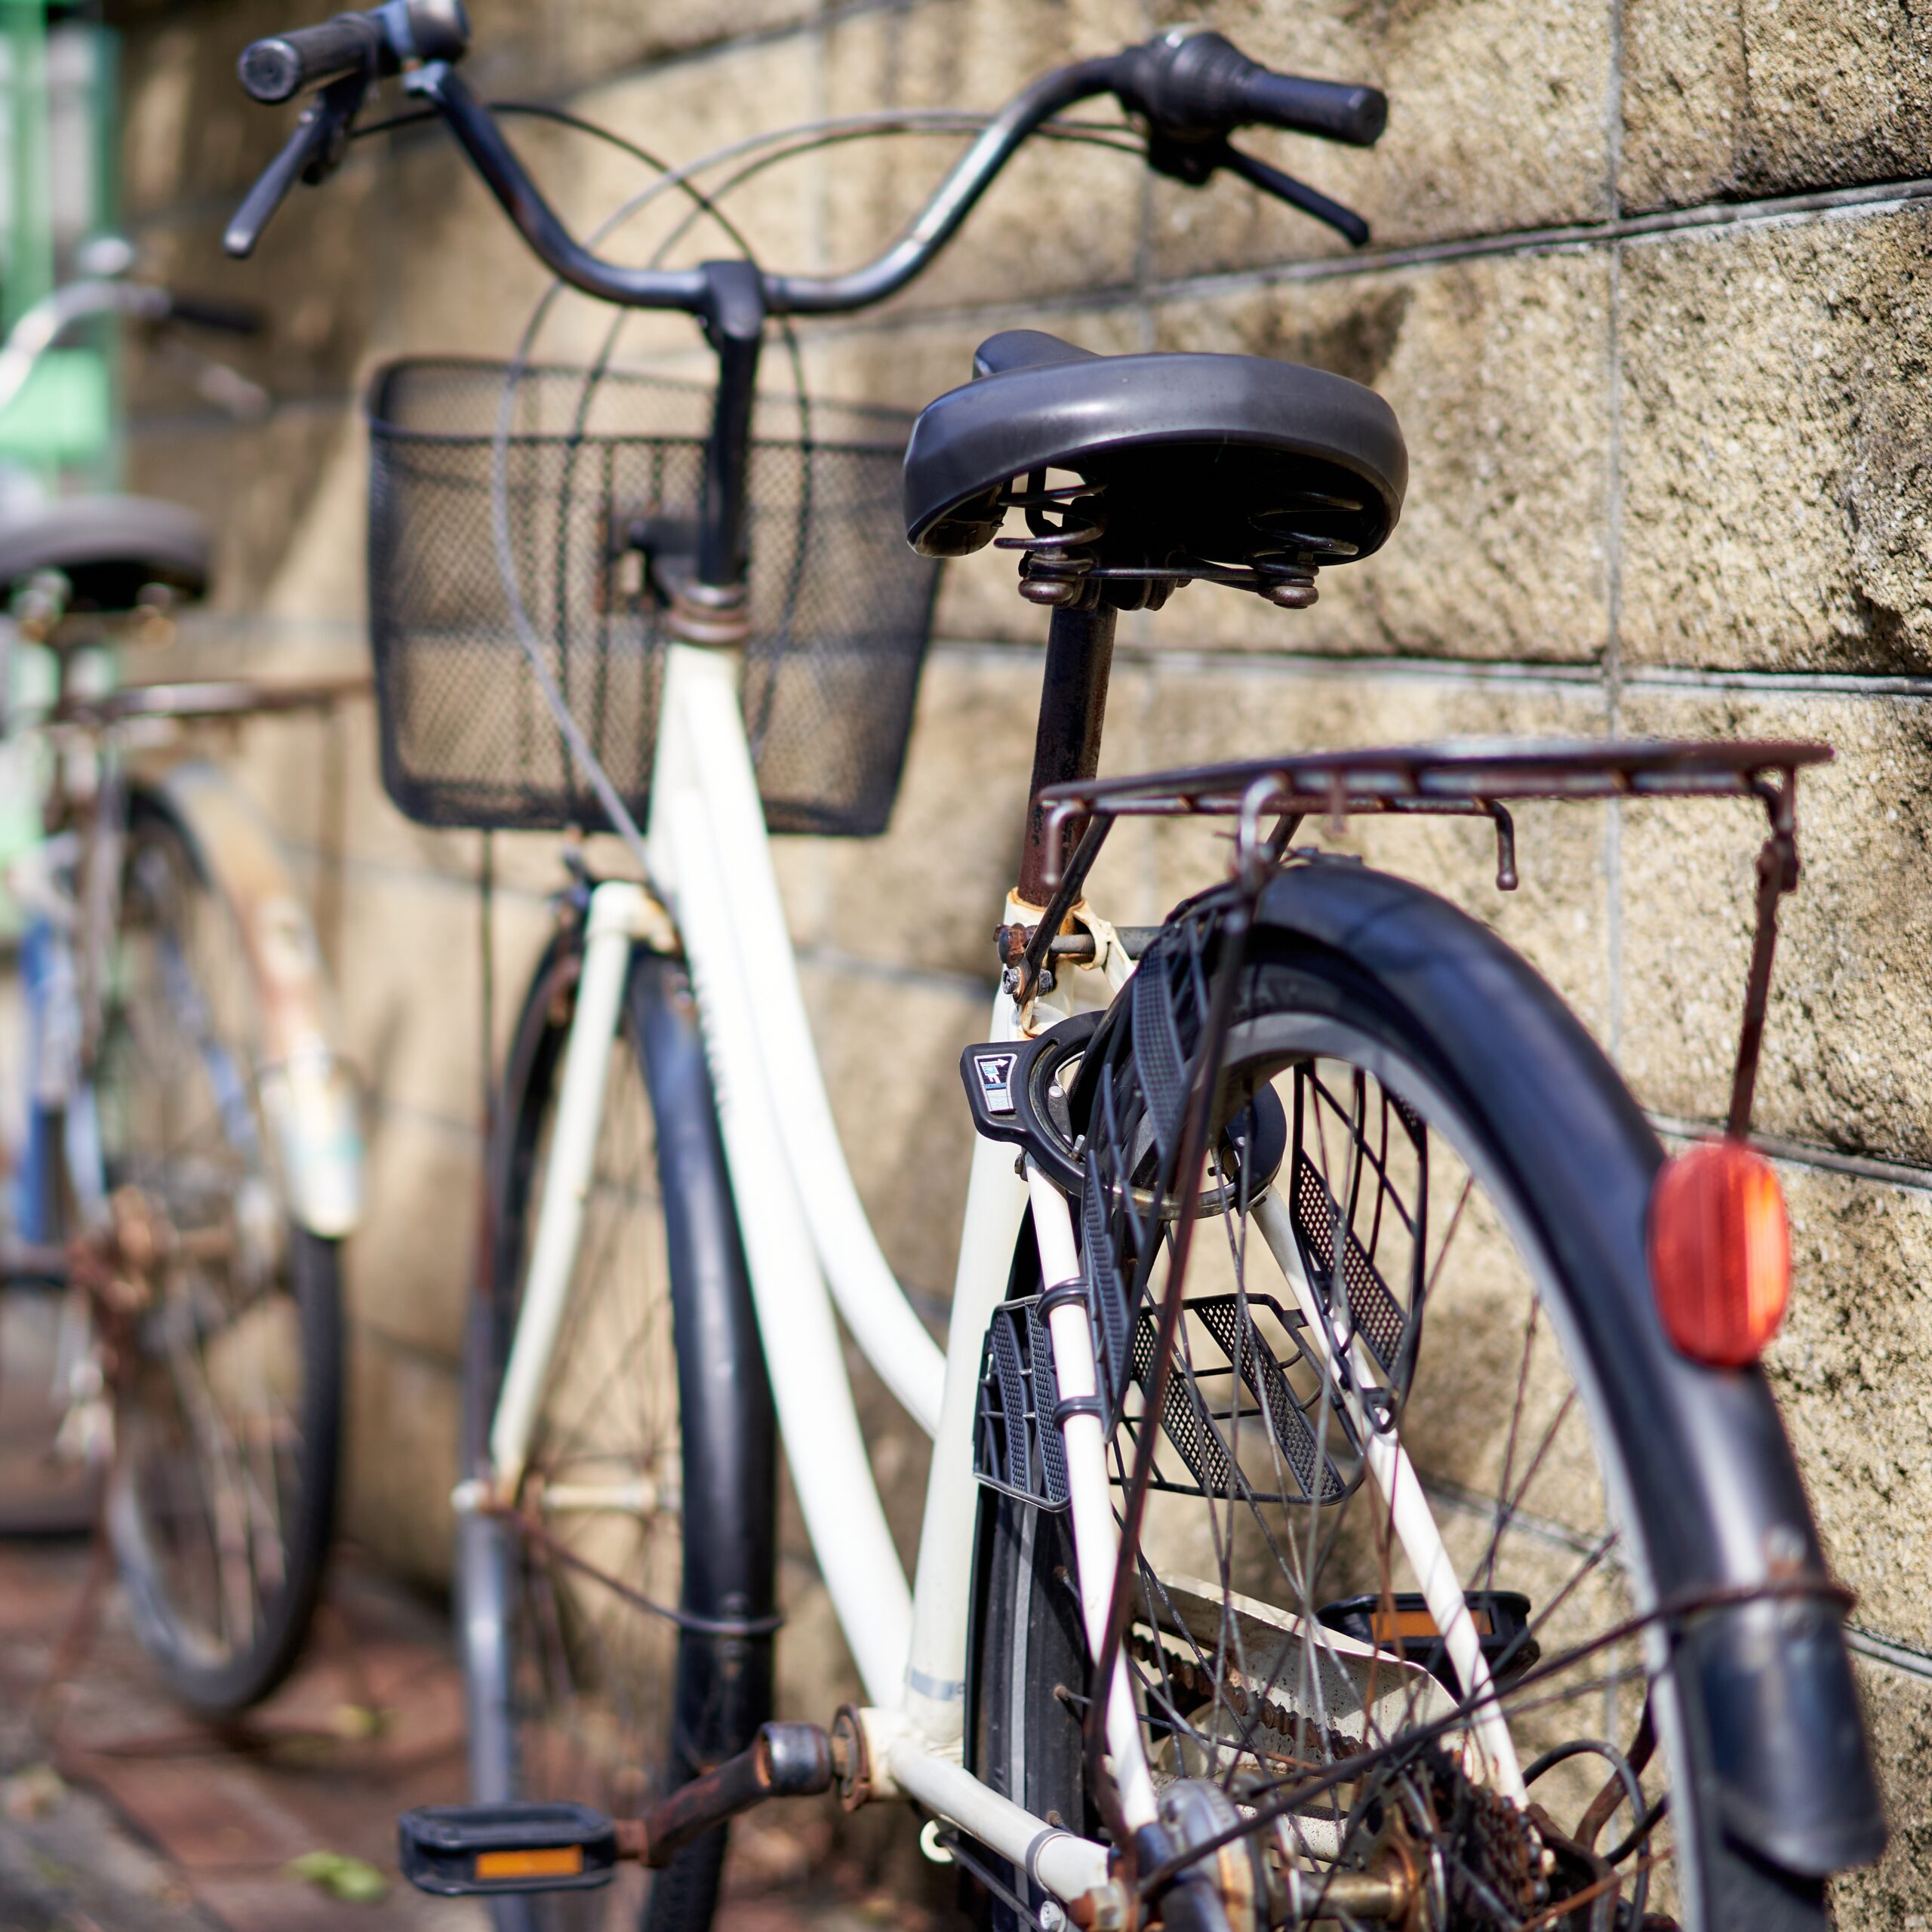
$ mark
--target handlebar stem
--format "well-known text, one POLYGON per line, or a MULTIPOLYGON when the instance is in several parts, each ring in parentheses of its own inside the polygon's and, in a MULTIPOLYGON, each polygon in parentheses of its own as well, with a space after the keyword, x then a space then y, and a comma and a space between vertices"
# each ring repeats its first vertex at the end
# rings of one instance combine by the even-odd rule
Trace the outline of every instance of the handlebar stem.
MULTIPOLYGON (((709 592, 737 592, 730 601, 734 620, 742 604, 747 552, 746 523, 750 441, 758 365, 766 318, 761 276, 753 264, 741 260, 721 260, 703 266, 709 289, 703 319, 706 335, 717 356, 719 376, 706 466, 697 558, 698 581, 709 592)), ((707 599, 713 608, 700 617, 715 623, 723 614, 715 594, 707 599)))

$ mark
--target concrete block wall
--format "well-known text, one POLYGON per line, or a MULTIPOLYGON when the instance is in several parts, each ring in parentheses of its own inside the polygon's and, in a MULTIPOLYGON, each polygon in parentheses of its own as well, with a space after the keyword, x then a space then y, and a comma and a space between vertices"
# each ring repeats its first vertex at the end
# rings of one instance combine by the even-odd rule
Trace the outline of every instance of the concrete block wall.
MULTIPOLYGON (((1923 884, 1932 815, 1932 22, 1872 0, 1015 0, 478 1, 475 80, 487 94, 565 100, 673 160, 778 123, 891 106, 992 107, 1042 67, 1202 15, 1272 64, 1378 82, 1394 101, 1388 136, 1371 155, 1260 134, 1254 146, 1370 214, 1377 241, 1361 254, 1238 186, 1191 194, 1094 148, 1042 147, 994 190, 939 269, 880 315, 800 332, 812 378, 830 393, 915 405, 964 377, 974 342, 1014 322, 1050 327, 1094 348, 1231 348, 1317 363, 1377 387, 1404 420, 1414 469, 1403 525, 1377 558, 1331 576, 1304 617, 1206 589, 1122 626, 1108 767, 1466 731, 1740 733, 1829 739, 1839 759, 1804 788, 1805 884, 1787 912, 1758 1118, 1790 1192, 1799 1260, 1794 1312, 1771 1367, 1837 1569, 1859 1593, 1857 1645, 1895 1832, 1886 1863, 1837 1887, 1841 1924, 1906 1928, 1932 1914, 1932 902, 1923 884)), ((220 226, 283 120, 241 106, 228 76, 246 38, 305 17, 285 0, 127 4, 126 207, 151 265, 184 284, 272 302, 277 331, 252 357, 278 404, 253 428, 212 417, 159 365, 137 370, 134 482, 201 503, 221 525, 221 593, 159 670, 353 668, 362 651, 361 381, 390 354, 506 352, 543 281, 441 142, 415 129, 367 143, 325 194, 300 192, 250 267, 220 260, 220 226)), ((354 709, 334 724, 266 723, 225 743, 313 885, 370 1098, 373 1211, 351 1270, 356 1349, 349 1528, 388 1561, 432 1577, 446 1559, 457 1336, 473 1232, 478 1070, 478 839, 410 826, 375 786, 372 718, 354 709)), ((948 580, 900 808, 885 838, 858 845, 785 841, 780 865, 842 1128, 894 1264, 942 1315, 966 1152, 954 1056, 983 1024, 993 921, 1015 850, 1042 632, 1000 561, 978 558, 948 580)), ((1523 812, 1523 890, 1499 897, 1484 840, 1463 826, 1381 827, 1361 846, 1492 920, 1576 1004, 1669 1133, 1696 1132, 1720 1115, 1743 982, 1757 827, 1740 808, 1656 805, 1523 812)), ((958 144, 929 134, 836 150, 749 182, 732 205, 761 258, 799 267, 851 263, 895 229, 958 144)), ((557 871, 548 841, 499 841, 497 1038, 557 871)), ((1103 881, 1118 918, 1152 918, 1216 863, 1203 838, 1123 838, 1103 881)), ((636 165, 546 128, 516 134, 580 227, 637 187, 636 165)), ((866 1392, 897 1528, 910 1536, 923 1457, 881 1393, 866 1392)), ((689 325, 663 318, 629 328, 626 355, 701 371, 689 325)), ((836 1653, 801 1546, 793 1548, 797 1655, 836 1653)), ((546 339, 560 355, 586 352, 604 318, 567 303, 546 339)))

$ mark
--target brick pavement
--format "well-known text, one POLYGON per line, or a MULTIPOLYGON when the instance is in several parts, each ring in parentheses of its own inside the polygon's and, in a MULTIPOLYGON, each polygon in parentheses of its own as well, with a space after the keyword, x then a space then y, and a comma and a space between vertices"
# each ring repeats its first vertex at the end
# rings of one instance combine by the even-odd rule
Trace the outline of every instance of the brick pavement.
MULTIPOLYGON (((82 1601, 91 1559, 85 1538, 0 1540, 0 1932, 485 1932, 488 1920, 475 1907, 415 1895, 396 1876, 394 1818, 408 1804, 455 1800, 463 1795, 461 1687, 441 1607, 398 1588, 348 1554, 339 1557, 309 1655, 289 1685, 245 1724, 219 1733, 186 1717, 162 1692, 109 1589, 92 1641, 65 1693, 50 1703, 42 1694, 48 1666, 82 1601), (379 1902, 349 1904, 291 1875, 291 1862, 318 1850, 347 1854, 376 1867, 389 1882, 379 1902), (370 1731, 356 1713, 374 1710, 381 1721, 370 1731)), ((883 1924, 924 1927, 931 1916, 868 1890, 878 1867, 838 1844, 832 1818, 808 1807, 739 1829, 722 1924, 734 1932, 853 1932, 883 1924)))
MULTIPOLYGON (((0 1932, 488 1932, 488 1915, 472 1904, 426 1899, 402 1885, 395 1865, 395 1817, 408 1805, 459 1800, 465 1793, 462 1686, 443 1604, 399 1584, 351 1549, 337 1550, 306 1655, 288 1684, 242 1724, 217 1730, 191 1718, 168 1698, 131 1632, 111 1579, 83 1617, 91 1575, 104 1577, 90 1540, 90 1486, 61 1473, 45 1453, 52 1432, 51 1310, 14 1300, 0 1308, 0 1932), (349 1903, 291 1874, 293 1863, 317 1851, 346 1854, 374 1867, 387 1881, 380 1900, 349 1903), (63 1661, 60 1688, 48 1688, 57 1659, 63 1661)), ((950 1918, 950 1885, 911 1849, 908 1820, 888 1810, 846 1820, 830 1799, 772 1807, 735 1827, 721 1924, 732 1932, 854 1932, 883 1923, 921 1932, 950 1918)))

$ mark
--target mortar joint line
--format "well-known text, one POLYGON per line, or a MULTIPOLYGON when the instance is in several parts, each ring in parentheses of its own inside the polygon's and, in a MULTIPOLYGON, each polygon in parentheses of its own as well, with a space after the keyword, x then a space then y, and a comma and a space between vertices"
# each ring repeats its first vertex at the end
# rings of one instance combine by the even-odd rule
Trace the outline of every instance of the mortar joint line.
POLYGON ((1607 174, 1605 205, 1608 217, 1614 220, 1622 214, 1620 190, 1624 103, 1624 60, 1623 0, 1607 0, 1608 37, 1607 97, 1605 107, 1605 131, 1607 174))
MULTIPOLYGON (((1614 739, 1620 731, 1623 690, 1620 626, 1621 610, 1623 476, 1620 320, 1622 240, 1614 238, 1608 246, 1606 281, 1606 493, 1604 524, 1606 638, 1603 669, 1607 732, 1614 739)), ((1620 1051, 1623 1015, 1624 948, 1620 805, 1614 800, 1605 817, 1603 851, 1606 903, 1604 964, 1610 1051, 1614 1058, 1620 1051)), ((1604 204, 1607 222, 1614 229, 1622 217, 1620 186, 1623 106, 1623 0, 1607 0, 1609 45, 1604 117, 1606 176, 1604 204)))
MULTIPOLYGON (((1192 648, 1168 641, 1123 637, 1116 646, 1116 662, 1158 665, 1168 672, 1235 675, 1401 679, 1500 685, 1601 693, 1604 683, 1601 663, 1594 660, 1525 660, 1420 651, 1374 655, 1275 648, 1192 648)), ((1703 693, 1749 692, 1807 701, 1827 697, 1920 703, 1932 699, 1932 675, 1823 670, 1774 671, 1733 668, 1640 664, 1625 669, 1621 681, 1624 690, 1703 693)), ((961 635, 934 637, 933 652, 958 661, 997 661, 1025 657, 1036 663, 1044 650, 1040 640, 961 635)))
POLYGON ((1921 1646, 1851 1622, 1844 1626, 1848 1646, 1854 1653, 1909 1676, 1932 1681, 1932 1654, 1921 1646))
POLYGON ((1610 220, 1496 231, 1412 245, 1366 248, 1345 257, 1319 257, 1149 281, 1143 291, 1128 280, 983 303, 893 306, 876 314, 812 320, 813 334, 825 337, 888 334, 962 323, 978 326, 1009 315, 1023 321, 1047 315, 1118 309, 1139 297, 1154 306, 1202 302, 1305 281, 1351 278, 1475 259, 1585 251, 1679 233, 1706 233, 1861 211, 1881 212, 1932 198, 1932 177, 1920 177, 1739 202, 1711 202, 1610 220))

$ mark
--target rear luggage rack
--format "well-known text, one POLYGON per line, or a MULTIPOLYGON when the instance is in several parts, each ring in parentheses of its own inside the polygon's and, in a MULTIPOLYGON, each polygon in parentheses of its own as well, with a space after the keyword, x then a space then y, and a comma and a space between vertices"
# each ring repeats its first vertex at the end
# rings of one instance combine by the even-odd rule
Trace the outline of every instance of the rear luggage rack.
POLYGON ((1798 769, 1831 760, 1829 746, 1798 741, 1475 740, 1315 753, 1054 785, 1041 793, 1048 813, 1048 852, 1062 850, 1052 835, 1080 817, 1103 822, 1121 817, 1233 816, 1241 819, 1239 863, 1276 863, 1303 819, 1321 814, 1336 828, 1352 815, 1388 814, 1489 817, 1497 826, 1500 888, 1515 888, 1513 833, 1506 801, 1754 796, 1766 804, 1774 832, 1793 817, 1798 769), (1260 821, 1272 815, 1278 823, 1264 835, 1260 821))
POLYGON ((1832 759, 1830 746, 1804 740, 1471 740, 1306 754, 1048 786, 1038 795, 1047 814, 1045 846, 1054 898, 1029 939, 1015 974, 1015 1001, 1023 1003, 1039 989, 1039 972, 1114 822, 1121 817, 1223 816, 1238 819, 1233 873, 1246 892, 1256 894, 1290 853, 1290 843, 1303 820, 1320 814, 1337 834, 1350 817, 1383 814, 1488 817, 1496 828, 1498 888, 1511 891, 1518 884, 1511 801, 1681 798, 1752 798, 1764 807, 1770 831, 1757 858, 1756 929, 1725 1131, 1739 1139, 1748 1131, 1776 940, 1777 900, 1799 881, 1795 806, 1799 770, 1832 759), (1063 868, 1058 863, 1065 829, 1084 820, 1082 837, 1063 868))

